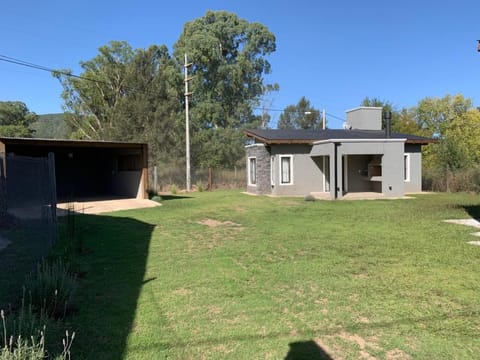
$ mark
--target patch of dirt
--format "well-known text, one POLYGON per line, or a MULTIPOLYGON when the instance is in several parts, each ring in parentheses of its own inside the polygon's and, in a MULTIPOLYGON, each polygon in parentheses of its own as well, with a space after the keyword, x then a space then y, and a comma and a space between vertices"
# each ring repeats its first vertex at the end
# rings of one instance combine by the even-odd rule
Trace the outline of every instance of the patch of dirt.
POLYGON ((180 288, 173 291, 173 294, 182 296, 186 296, 192 294, 192 291, 188 289, 182 288, 180 288))
POLYGON ((356 279, 363 280, 363 279, 367 279, 369 278, 368 274, 362 273, 358 273, 360 274, 355 274, 352 276, 356 279))
POLYGON ((224 221, 224 222, 212 219, 206 219, 199 221, 198 224, 204 225, 212 228, 220 226, 239 227, 241 227, 241 225, 233 222, 231 221, 224 221))
POLYGON ((389 351, 386 354, 386 360, 410 360, 411 358, 412 357, 400 349, 394 349, 389 351))

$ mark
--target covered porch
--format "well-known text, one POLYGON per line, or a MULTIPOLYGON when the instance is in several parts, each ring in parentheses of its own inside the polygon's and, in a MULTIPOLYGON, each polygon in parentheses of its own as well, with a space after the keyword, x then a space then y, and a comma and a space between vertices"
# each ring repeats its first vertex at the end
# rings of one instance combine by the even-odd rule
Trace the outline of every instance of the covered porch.
POLYGON ((404 186, 403 182, 404 176, 403 157, 404 139, 384 139, 380 141, 370 140, 355 140, 348 139, 336 141, 321 141, 314 143, 310 154, 315 163, 321 168, 323 176, 323 187, 323 192, 311 192, 317 198, 341 199, 346 198, 366 198, 401 197, 404 193, 404 186))

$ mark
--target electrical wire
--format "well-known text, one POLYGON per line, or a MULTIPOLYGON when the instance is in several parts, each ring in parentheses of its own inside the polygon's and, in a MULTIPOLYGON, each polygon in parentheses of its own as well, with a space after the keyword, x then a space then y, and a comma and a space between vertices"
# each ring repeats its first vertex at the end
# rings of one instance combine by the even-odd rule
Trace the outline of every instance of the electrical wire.
MULTIPOLYGON (((19 59, 0 54, 0 61, 6 62, 39 70, 62 75, 79 79, 93 82, 101 84, 110 85, 110 84, 104 81, 96 79, 89 78, 81 75, 77 75, 67 71, 54 69, 41 65, 36 64, 19 59)), ((271 108, 267 108, 253 107, 252 110, 258 110, 274 112, 287 113, 300 113, 297 111, 289 111, 278 109, 271 108)), ((337 116, 326 112, 325 114, 333 118, 342 121, 346 120, 337 116)))

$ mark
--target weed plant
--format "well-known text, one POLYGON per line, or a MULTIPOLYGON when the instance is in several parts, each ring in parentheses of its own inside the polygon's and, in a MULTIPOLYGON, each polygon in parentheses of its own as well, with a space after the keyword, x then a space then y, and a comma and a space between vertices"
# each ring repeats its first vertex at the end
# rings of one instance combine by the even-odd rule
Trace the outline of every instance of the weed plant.
POLYGON ((71 308, 73 301, 73 297, 76 287, 76 279, 75 275, 71 274, 67 265, 62 260, 58 259, 50 262, 43 260, 38 264, 36 270, 27 275, 25 283, 25 288, 26 292, 30 298, 30 302, 35 312, 43 314, 41 316, 56 318, 65 318, 67 311, 71 308))

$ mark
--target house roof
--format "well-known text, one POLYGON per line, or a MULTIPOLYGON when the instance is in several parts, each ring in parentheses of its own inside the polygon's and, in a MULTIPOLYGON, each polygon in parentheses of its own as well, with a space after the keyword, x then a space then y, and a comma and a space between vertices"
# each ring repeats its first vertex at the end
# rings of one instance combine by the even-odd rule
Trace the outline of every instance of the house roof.
MULTIPOLYGON (((387 139, 385 131, 381 130, 360 130, 354 129, 350 130, 340 129, 310 130, 298 129, 255 129, 251 130, 246 130, 246 135, 260 142, 267 144, 311 144, 316 141, 349 139, 350 140, 387 139)), ((437 141, 434 139, 413 135, 392 132, 390 138, 393 139, 406 139, 406 143, 425 145, 437 141)))
POLYGON ((114 147, 119 148, 136 148, 142 146, 146 144, 140 143, 120 142, 108 141, 94 140, 96 141, 86 140, 77 140, 55 139, 24 138, 0 137, 0 144, 2 143, 6 145, 25 145, 44 146, 67 147, 76 147, 99 148, 105 147, 106 148, 110 148, 114 147))

